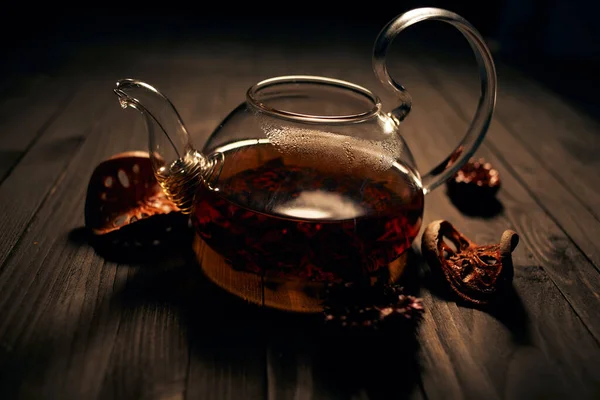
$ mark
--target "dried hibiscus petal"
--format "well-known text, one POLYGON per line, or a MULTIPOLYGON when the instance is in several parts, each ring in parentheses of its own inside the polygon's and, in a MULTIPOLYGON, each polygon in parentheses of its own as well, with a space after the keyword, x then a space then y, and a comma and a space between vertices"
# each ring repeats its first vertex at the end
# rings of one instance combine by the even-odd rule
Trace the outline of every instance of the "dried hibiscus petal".
POLYGON ((505 290, 511 285, 513 276, 513 267, 511 254, 518 244, 519 237, 513 230, 506 230, 503 234, 499 244, 479 246, 458 231, 448 221, 438 220, 428 225, 422 237, 422 249, 424 257, 430 266, 433 274, 448 284, 454 293, 467 302, 479 305, 485 305, 495 299, 497 295, 505 290), (454 248, 444 240, 447 239, 453 244, 454 248))
POLYGON ((376 329, 387 327, 414 327, 421 319, 424 309, 421 299, 405 293, 404 288, 398 284, 378 282, 371 284, 364 282, 348 283, 330 283, 326 285, 326 295, 324 305, 324 315, 325 323, 329 326, 341 328, 376 329))

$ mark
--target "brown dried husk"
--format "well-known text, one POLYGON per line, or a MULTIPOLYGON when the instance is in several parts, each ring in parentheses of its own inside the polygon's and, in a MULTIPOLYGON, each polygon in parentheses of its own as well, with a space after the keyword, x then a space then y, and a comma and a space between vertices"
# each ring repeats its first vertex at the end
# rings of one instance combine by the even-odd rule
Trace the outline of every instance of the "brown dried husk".
POLYGON ((168 199, 155 179, 150 158, 147 152, 132 151, 117 154, 100 163, 93 172, 88 185, 85 209, 85 219, 86 225, 95 234, 105 234, 142 219, 158 214, 168 214, 179 209, 168 199))
POLYGON ((481 246, 475 243, 455 229, 453 225, 443 219, 429 223, 422 237, 422 252, 431 269, 432 273, 438 277, 440 281, 447 283, 451 290, 463 300, 476 305, 485 305, 497 299, 499 295, 511 286, 514 273, 512 254, 518 243, 519 237, 513 230, 505 230, 498 244, 486 245, 481 246), (446 243, 446 238, 455 246, 456 251, 446 243))
POLYGON ((88 185, 85 206, 85 226, 91 233, 93 246, 105 256, 120 261, 135 261, 145 258, 151 258, 168 250, 172 250, 184 242, 191 246, 187 217, 183 216, 175 204, 168 199, 155 178, 149 153, 141 151, 130 151, 116 154, 98 165, 93 172, 88 185))

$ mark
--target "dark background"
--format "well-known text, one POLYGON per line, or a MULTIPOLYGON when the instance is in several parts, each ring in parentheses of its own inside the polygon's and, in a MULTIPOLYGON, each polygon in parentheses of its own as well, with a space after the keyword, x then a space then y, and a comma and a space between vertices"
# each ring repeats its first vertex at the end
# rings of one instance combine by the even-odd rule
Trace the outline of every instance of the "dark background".
MULTIPOLYGON (((15 89, 22 80, 35 73, 50 73, 61 66, 61 62, 82 47, 117 44, 125 41, 142 43, 165 37, 201 40, 208 35, 255 45, 271 41, 288 42, 292 45, 309 43, 313 38, 325 38, 344 31, 344 40, 374 40, 373 29, 379 29, 397 15, 414 7, 431 6, 449 9, 468 19, 488 40, 497 60, 520 68, 571 100, 594 116, 598 102, 595 95, 600 80, 597 76, 600 65, 600 21, 595 20, 600 7, 591 1, 571 0, 413 1, 398 2, 312 3, 303 2, 257 3, 162 3, 130 9, 136 4, 106 5, 77 10, 70 6, 54 3, 25 10, 6 10, 1 17, 0 44, 3 49, 3 61, 0 66, 2 89, 15 89)), ((445 35, 436 35, 435 29, 420 29, 422 39, 442 46, 445 35)))

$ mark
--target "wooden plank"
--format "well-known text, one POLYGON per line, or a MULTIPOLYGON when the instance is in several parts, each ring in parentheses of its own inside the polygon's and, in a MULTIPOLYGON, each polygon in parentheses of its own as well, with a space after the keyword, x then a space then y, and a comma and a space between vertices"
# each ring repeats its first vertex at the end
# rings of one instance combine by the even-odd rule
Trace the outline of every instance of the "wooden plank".
MULTIPOLYGON (((200 286, 189 300, 188 328, 190 332, 190 358, 186 391, 186 398, 219 399, 266 398, 266 378, 265 343, 267 334, 261 310, 246 303, 217 287, 203 276, 199 281, 200 286)), ((257 65, 252 58, 245 58, 245 63, 236 63, 237 57, 250 56, 246 47, 228 46, 216 46, 214 42, 202 43, 187 43, 178 46, 171 57, 172 67, 176 70, 180 81, 171 85, 165 92, 171 92, 170 97, 180 113, 197 147, 201 149, 208 137, 224 118, 245 99, 245 93, 254 78, 252 69, 257 65), (211 57, 204 56, 211 53, 211 57)))
MULTIPOLYGON (((210 286, 191 265, 177 263, 166 268, 119 265, 101 259, 83 242, 76 241, 82 222, 85 187, 95 163, 117 151, 145 147, 145 134, 137 115, 110 108, 83 143, 66 171, 39 210, 0 272, 0 313, 4 316, 0 329, 0 381, 5 393, 26 397, 101 398, 159 397, 278 398, 354 398, 377 397, 375 371, 390 373, 378 365, 385 357, 385 353, 369 359, 375 367, 349 359, 347 366, 329 349, 314 346, 321 337, 295 317, 289 326, 280 315, 267 315, 243 307, 210 286), (334 370, 353 365, 369 375, 350 382, 334 370), (7 387, 18 380, 22 386, 7 387)), ((562 233, 551 230, 552 241, 544 234, 522 242, 515 256, 517 268, 515 287, 522 304, 515 300, 508 315, 491 315, 461 307, 423 291, 428 313, 420 332, 421 349, 416 366, 424 369, 423 380, 428 398, 463 397, 563 397, 567 394, 592 398, 597 379, 592 372, 599 359, 597 343, 547 275, 548 266, 558 269, 551 258, 558 253, 567 264, 577 261, 577 251, 562 233)), ((502 229, 516 226, 518 231, 529 232, 531 220, 548 218, 539 206, 528 216, 534 200, 521 197, 522 185, 498 159, 491 158, 508 178, 500 195, 505 207, 505 215, 487 221, 461 216, 439 190, 429 195, 426 222, 436 218, 448 218, 468 235, 481 242, 496 240, 502 229)), ((451 137, 464 121, 426 84, 429 93, 414 102, 425 105, 407 120, 407 134, 429 143, 438 143, 440 137, 451 137), (448 125, 440 128, 435 118, 441 116, 448 125), (417 128, 408 124, 414 118, 417 128)), ((183 115, 190 125, 209 130, 217 111, 228 111, 249 74, 239 81, 210 84, 208 76, 191 82, 183 72, 180 79, 195 97, 199 89, 225 94, 217 100, 198 101, 183 115)), ((135 71, 171 94, 175 103, 190 104, 190 100, 169 77, 153 77, 150 69, 135 71)), ((441 159, 445 150, 440 147, 412 146, 419 158, 441 159)), ((374 83, 367 77, 343 70, 343 77, 369 83, 374 83)), ((349 55, 345 61, 368 72, 369 66, 349 55)), ((232 63, 236 58, 226 55, 213 65, 232 63)), ((318 70, 322 66, 306 58, 304 65, 318 70)), ((276 72, 278 64, 271 70, 256 67, 255 74, 276 72)), ((338 350, 351 349, 357 343, 340 343, 338 350)), ((408 394, 419 398, 418 387, 408 394)))
MULTIPOLYGON (((19 148, 33 143, 25 156, 21 159, 21 150, 17 150, 19 163, 0 187, 0 205, 5 211, 0 218, 4 228, 0 233, 0 266, 5 262, 12 248, 27 225, 63 172, 74 153, 83 143, 97 121, 96 116, 106 107, 115 107, 108 100, 116 78, 109 69, 93 74, 94 68, 92 62, 91 71, 83 77, 70 74, 71 70, 65 70, 66 77, 62 76, 56 78, 56 83, 62 85, 68 80, 75 87, 81 85, 77 91, 69 100, 69 104, 55 119, 51 119, 49 126, 44 127, 43 135, 36 140, 32 139, 24 140, 17 132, 28 130, 31 122, 27 115, 14 108, 15 116, 11 119, 16 125, 1 147, 10 152, 13 144, 19 148), (105 101, 99 101, 93 95, 102 88, 108 88, 103 95, 105 101)), ((143 59, 138 64, 134 59, 123 68, 123 75, 139 69, 143 59)), ((83 70, 89 63, 82 61, 73 63, 83 70)), ((40 109, 53 109, 41 102, 40 109)), ((55 98, 51 96, 47 100, 54 103, 55 98)), ((103 58, 100 54, 96 54, 98 59, 103 58)))
POLYGON ((184 399, 186 388, 189 348, 189 320, 186 319, 185 306, 180 292, 182 288, 195 289, 189 282, 184 283, 193 273, 192 267, 182 262, 167 268, 163 265, 119 266, 127 270, 126 282, 118 296, 120 304, 116 314, 119 322, 114 341, 104 343, 109 353, 104 376, 100 375, 101 386, 96 394, 102 399, 125 399, 134 397, 153 398, 184 399))
POLYGON ((81 145, 90 132, 93 125, 93 116, 106 106, 106 102, 88 101, 90 85, 87 85, 73 97, 71 104, 53 123, 21 161, 0 187, 0 204, 4 211, 0 217, 0 222, 4 227, 0 234, 0 265, 4 264, 17 241, 50 191, 54 187, 73 155, 81 145))
MULTIPOLYGON (((423 379, 428 398, 446 398, 450 392, 456 397, 505 397, 505 387, 513 393, 524 392, 532 395, 551 396, 569 393, 571 384, 581 388, 582 395, 593 393, 595 378, 584 370, 597 361, 597 343, 546 274, 538 265, 539 259, 546 268, 546 256, 540 257, 535 245, 524 241, 515 257, 522 269, 516 274, 515 285, 518 297, 525 305, 514 299, 515 315, 495 316, 457 306, 424 291, 424 296, 430 313, 420 331, 421 348, 419 362, 424 372, 423 379), (582 343, 585 349, 574 353, 568 351, 576 343, 582 343), (562 316, 569 322, 565 325, 555 323, 554 314, 562 316), (464 344, 466 336, 476 343, 464 344), (546 383, 546 378, 552 378, 551 384, 546 383), (536 284, 535 292, 530 288, 536 284), (549 338, 546 332, 552 332, 549 338)), ((276 398, 311 396, 317 398, 331 396, 315 379, 318 369, 313 354, 291 339, 288 346, 268 341, 268 381, 269 397, 276 398)), ((427 213, 426 222, 436 218, 447 218, 461 226, 463 231, 480 242, 496 241, 503 229, 516 226, 525 233, 531 231, 522 224, 515 225, 516 216, 523 217, 532 205, 537 212, 532 216, 547 221, 548 217, 531 198, 525 200, 503 199, 505 206, 511 206, 510 220, 503 216, 487 221, 462 216, 438 191, 430 195, 441 199, 429 201, 434 209, 427 213)), ((421 144, 413 146, 420 159, 441 160, 446 153, 441 144, 432 150, 425 143, 440 143, 438 134, 451 136, 462 122, 451 108, 438 96, 416 96, 414 113, 406 123, 407 128, 412 120, 423 128, 406 132, 413 138, 418 138, 421 144), (440 120, 450 125, 436 132, 440 127, 440 120)), ((358 71, 370 71, 369 65, 352 54, 327 53, 327 62, 337 63, 333 69, 328 70, 318 57, 320 53, 314 52, 311 60, 279 53, 281 57, 290 57, 288 62, 298 69, 347 79, 374 88, 378 87, 374 79, 358 71), (339 69, 339 65, 353 65, 352 69, 339 69)), ((495 164, 500 164, 502 174, 509 174, 507 192, 513 192, 515 186, 520 196, 523 187, 510 171, 505 171, 499 159, 491 158, 495 164)), ((567 255, 577 251, 567 239, 567 255)), ((572 265, 578 265, 576 256, 566 261, 572 265)), ((353 394, 358 397, 369 395, 358 390, 353 394)), ((562 254, 563 250, 553 247, 550 251, 562 254)), ((448 153, 455 143, 447 141, 448 153)), ((310 348, 309 340, 305 338, 304 346, 310 348)))
POLYGON ((296 317, 278 315, 272 321, 273 325, 268 342, 268 371, 269 399, 364 399, 397 398, 423 399, 420 384, 420 367, 417 361, 419 348, 414 339, 408 340, 401 335, 356 335, 327 332, 321 328, 322 320, 320 315, 296 317))
MULTIPOLYGON (((189 285, 178 303, 182 327, 185 331, 189 348, 189 364, 185 389, 185 398, 265 398, 265 348, 260 313, 218 288, 201 275, 199 269, 192 263, 194 270, 185 280, 189 285)), ((185 42, 172 49, 167 60, 171 78, 139 76, 155 86, 171 99, 185 122, 196 147, 201 148, 209 135, 226 115, 243 100, 247 89, 243 72, 244 64, 231 62, 239 56, 236 48, 221 49, 218 45, 211 47, 211 43, 197 45, 192 48, 185 42)), ((106 382, 107 389, 101 397, 111 398, 111 389, 127 380, 124 370, 120 378, 106 382)), ((130 393, 141 382, 137 381, 121 394, 130 393)), ((119 359, 119 351, 115 350, 115 365, 123 364, 119 359)), ((139 329, 139 324, 132 324, 129 330, 139 329)), ((131 341, 126 341, 122 346, 126 348, 131 341)))
MULTIPOLYGON (((572 388, 577 388, 583 398, 593 398, 598 382, 594 374, 585 373, 585 369, 598 362, 597 343, 540 267, 533 261, 528 249, 522 248, 513 257, 517 270, 514 280, 515 296, 509 299, 506 308, 487 313, 458 306, 436 293, 425 289, 422 294, 428 313, 419 332, 422 348, 421 365, 425 391, 428 398, 446 398, 449 392, 460 398, 479 398, 482 394, 495 398, 532 397, 549 398, 569 395, 572 388)), ((430 194, 425 223, 442 218, 450 221, 465 234, 481 243, 496 242, 503 229, 512 227, 507 220, 479 221, 463 218, 441 192, 430 194)))
POLYGON ((29 85, 16 93, 4 94, 0 106, 0 183, 2 182, 31 146, 45 133, 47 128, 66 106, 75 88, 70 85, 63 85, 55 79, 41 77, 36 79, 31 79, 29 85))
MULTIPOLYGON (((419 383, 419 371, 416 365, 416 347, 405 348, 402 343, 375 343, 351 337, 328 337, 319 330, 320 316, 310 317, 297 317, 276 315, 270 322, 272 326, 267 343, 268 399, 339 399, 393 398, 398 397, 422 398, 419 383), (402 359, 402 363, 394 363, 392 368, 388 369, 388 360, 402 359)), ((333 48, 315 48, 298 52, 291 48, 276 48, 262 53, 261 58, 268 58, 273 71, 264 68, 261 75, 265 77, 289 74, 312 74, 342 78, 346 77, 344 68, 351 64, 355 69, 356 53, 344 46, 333 48)))
MULTIPOLYGON (((91 161, 103 155, 107 156, 120 145, 113 145, 96 130, 70 164, 63 178, 54 187, 35 219, 6 262, 0 274, 0 307, 3 318, 0 335, 5 346, 2 358, 2 370, 13 372, 22 386, 10 387, 11 393, 32 397, 51 394, 66 398, 82 395, 82 391, 98 389, 103 375, 96 375, 107 363, 106 340, 111 346, 118 325, 113 318, 111 299, 117 274, 116 265, 106 265, 86 244, 69 241, 69 233, 76 233, 83 223, 83 204, 87 182, 94 165, 91 161), (86 356, 82 361, 74 351, 83 349, 86 356), (68 384, 68 377, 83 377, 68 384), (97 337, 93 327, 100 327, 97 337)), ((98 123, 84 113, 81 130, 98 123)), ((70 126, 76 120, 70 117, 62 123, 70 126)), ((10 383, 3 376, 2 383, 5 390, 10 383)))
POLYGON ((103 126, 89 137, 71 164, 78 168, 70 168, 60 184, 38 213, 36 219, 13 253, 1 275, 2 300, 0 307, 5 318, 0 331, 3 343, 10 347, 10 353, 3 357, 2 369, 11 370, 16 365, 22 366, 17 375, 23 386, 14 389, 27 396, 36 397, 52 395, 63 398, 97 397, 130 398, 137 393, 152 395, 171 396, 184 392, 188 352, 187 341, 178 316, 177 304, 161 304, 162 296, 168 299, 165 276, 145 273, 144 268, 166 274, 162 265, 140 266, 118 265, 101 259, 80 236, 83 223, 83 207, 88 179, 97 162, 125 148, 136 148, 146 137, 140 120, 135 123, 117 107, 113 108, 114 115, 105 117, 103 126), (40 353, 38 344, 48 348, 40 353))
POLYGON ((596 186, 600 181, 600 164, 598 155, 600 151, 600 123, 580 112, 564 100, 531 79, 526 78, 512 69, 504 68, 500 71, 505 78, 505 93, 498 107, 498 114, 520 140, 526 143, 531 152, 535 154, 543 165, 555 174, 560 181, 600 220, 600 190, 596 186), (544 136, 543 140, 533 133, 538 132, 544 136))
MULTIPOLYGON (((0 271, 0 312, 3 316, 0 332, 0 340, 3 345, 0 359, 3 393, 21 394, 25 397, 95 398, 106 393, 112 398, 118 397, 131 398, 133 393, 144 391, 165 396, 184 392, 188 353, 187 343, 173 305, 161 307, 151 304, 131 304, 131 293, 137 293, 139 282, 144 282, 143 267, 130 267, 103 260, 90 247, 83 232, 83 206, 89 177, 98 162, 117 152, 146 147, 147 140, 141 119, 121 110, 111 90, 117 77, 111 75, 110 79, 102 78, 86 87, 88 91, 82 99, 71 104, 54 129, 64 135, 72 131, 89 133, 78 150, 70 150, 74 158, 63 161, 68 166, 56 184, 52 186, 46 199, 0 271), (136 344, 130 341, 132 329, 145 333, 136 344), (132 379, 131 370, 140 371, 139 380, 132 379), (141 353, 123 351, 123 347, 140 349, 141 353), (93 106, 83 104, 91 98, 93 106), (81 107, 89 112, 81 114, 81 107)), ((45 135, 31 150, 31 171, 39 175, 49 160, 54 160, 55 149, 43 141, 50 135, 45 135)), ((22 184, 27 184, 23 174, 29 171, 22 162, 10 177, 21 177, 22 184)), ((160 292, 164 279, 161 275, 154 280, 158 286, 153 289, 153 294, 160 292)), ((143 71, 129 66, 122 71, 138 71, 144 76, 143 71)), ((150 66, 160 63, 150 58, 150 66)), ((21 195, 29 193, 20 191, 17 185, 16 192, 21 195)))
MULTIPOLYGON (((514 142, 526 151, 544 171, 545 175, 551 175, 552 179, 535 176, 526 182, 535 184, 534 189, 552 191, 557 182, 564 187, 562 197, 573 208, 583 206, 596 220, 600 220, 600 175, 598 171, 600 167, 598 154, 600 150, 600 123, 585 114, 534 80, 503 64, 498 64, 499 85, 496 118, 508 134, 506 140, 514 142), (572 197, 578 201, 572 202, 572 197)), ((443 84, 450 89, 449 93, 461 86, 466 86, 468 93, 477 93, 476 73, 470 58, 459 55, 451 56, 441 50, 434 53, 436 63, 429 62, 422 64, 432 66, 437 63, 443 65, 444 75, 443 84)), ((472 101, 466 100, 469 105, 468 115, 472 115, 474 108, 472 101)), ((586 214, 575 211, 565 210, 581 217, 585 218, 586 214)), ((509 153, 499 149, 505 155, 509 153)))
MULTIPOLYGON (((214 398, 220 393, 226 398, 257 398, 266 397, 275 399, 296 398, 364 398, 369 394, 381 393, 382 389, 388 390, 395 381, 391 380, 389 385, 382 384, 377 380, 386 372, 382 362, 387 353, 382 351, 373 356, 367 352, 368 346, 363 347, 361 360, 351 359, 338 363, 333 357, 332 349, 318 345, 318 323, 308 317, 295 317, 265 310, 253 319, 249 317, 243 318, 239 314, 257 315, 250 310, 227 312, 231 320, 227 326, 234 325, 223 333, 227 339, 216 341, 211 332, 204 334, 210 338, 208 345, 205 340, 198 343, 201 351, 192 350, 192 355, 187 393, 189 397, 214 398), (348 381, 342 372, 327 371, 336 368, 351 372, 357 383, 346 388, 348 381), (259 369, 262 363, 264 369, 264 345, 266 345, 267 376, 259 369), (209 392, 211 381, 219 385, 220 392, 209 392), (212 358, 200 356, 207 352, 211 354, 218 351, 212 358), (244 331, 240 338, 229 332, 244 331), (222 341, 234 346, 234 351, 223 345, 222 341), (216 349, 207 348, 211 342, 216 349), (228 386, 226 382, 238 382, 228 386), (361 371, 366 374, 361 380, 361 371)), ((210 102, 204 103, 199 99, 182 103, 188 105, 192 119, 185 118, 190 126, 194 126, 196 121, 208 121, 216 115, 224 116, 242 101, 247 88, 260 80, 271 76, 313 71, 318 72, 320 68, 326 68, 331 60, 314 51, 290 61, 289 50, 277 48, 245 55, 246 64, 241 65, 234 62, 244 48, 229 52, 221 50, 209 60, 202 59, 194 54, 203 54, 205 50, 201 47, 183 51, 182 58, 177 57, 172 60, 197 73, 198 78, 187 83, 185 90, 196 94, 200 89, 210 97, 210 102), (207 69, 213 71, 210 75, 202 73, 207 69), (269 64, 261 63, 262 59, 269 59, 269 64), (212 77, 209 82, 204 75, 212 77), (194 109, 202 115, 195 115, 194 109)), ((413 398, 420 398, 420 391, 414 369, 405 388, 395 388, 398 393, 410 393, 413 398)), ((349 349, 360 345, 359 340, 345 343, 349 349)), ((192 130, 209 132, 206 126, 192 130)), ((218 124, 218 120, 211 124, 213 128, 218 124)), ((346 353, 347 358, 352 358, 352 353, 346 353)))
MULTIPOLYGON (((283 315, 277 314, 258 325, 257 321, 247 323, 251 328, 248 337, 238 338, 233 342, 244 341, 244 345, 236 345, 235 350, 239 355, 235 357, 218 341, 214 342, 219 352, 213 359, 195 358, 196 353, 211 352, 203 340, 198 343, 202 351, 195 351, 193 345, 187 393, 189 397, 211 398, 221 392, 227 398, 246 397, 259 398, 264 396, 265 388, 257 383, 268 379, 268 398, 306 397, 329 398, 348 392, 343 386, 347 381, 340 379, 332 386, 323 375, 313 371, 324 354, 316 353, 307 345, 305 337, 313 337, 316 333, 308 327, 288 319, 282 322, 283 315), (265 342, 267 346, 268 376, 264 377, 264 371, 260 371, 260 362, 264 362, 264 348, 265 342), (278 337, 278 329, 286 329, 281 336, 289 339, 289 346, 285 346, 278 337), (286 327, 290 324, 298 327, 298 331, 292 336, 286 327), (211 391, 210 381, 217 385, 220 391, 211 391), (228 386, 227 382, 237 382, 240 378, 244 384, 235 383, 228 386), (268 329, 262 326, 264 322, 273 327, 268 329), (256 340, 256 336, 263 337, 263 342, 256 340), (285 357, 285 366, 281 361, 281 357, 285 357)), ((181 77, 186 77, 186 84, 177 90, 186 92, 189 100, 175 102, 182 115, 194 137, 196 143, 202 143, 208 135, 230 111, 244 100, 247 88, 262 79, 272 76, 299 73, 317 73, 322 70, 331 75, 338 71, 339 67, 334 61, 334 69, 327 70, 332 61, 344 56, 344 51, 312 51, 299 56, 292 56, 293 50, 276 47, 250 52, 246 46, 239 47, 235 45, 226 47, 220 46, 212 50, 202 45, 180 47, 171 61, 182 67, 181 77), (234 61, 240 57, 244 57, 245 63, 241 64, 234 61), (213 55, 209 60, 201 56, 208 52, 213 55), (206 99, 197 95, 202 92, 206 99)), ((232 331, 242 330, 246 333, 249 328, 239 321, 237 312, 231 311, 234 327, 232 331)), ((420 392, 414 381, 408 388, 416 390, 412 397, 419 397, 420 392)), ((366 394, 365 387, 355 389, 357 397, 366 394)), ((372 382, 370 391, 377 390, 372 382)), ((358 367, 358 361, 351 364, 358 367)))
MULTIPOLYGON (((416 398, 424 397, 429 398, 500 397, 489 375, 483 368, 482 353, 494 358, 503 348, 493 348, 488 352, 472 352, 468 346, 457 347, 464 335, 465 325, 458 320, 451 330, 445 322, 454 320, 450 311, 444 309, 444 303, 437 305, 438 300, 430 295, 426 300, 427 313, 425 322, 419 331, 419 346, 414 348, 401 342, 394 349, 408 352, 407 356, 397 358, 390 355, 389 350, 371 354, 368 364, 364 362, 365 357, 356 357, 353 361, 354 347, 364 356, 367 345, 346 340, 345 352, 342 344, 332 350, 321 347, 319 352, 312 345, 323 338, 301 326, 298 333, 283 343, 268 342, 269 394, 272 398, 379 398, 384 390, 389 397, 404 395, 416 398), (371 372, 376 371, 380 376, 397 371, 403 364, 414 372, 405 376, 400 373, 393 374, 396 378, 389 381, 381 380, 379 388, 375 388, 369 378, 371 372), (327 369, 345 371, 354 368, 360 372, 345 377, 343 372, 323 376, 323 358, 330 362, 327 369), (385 370, 390 359, 398 363, 390 370, 385 370), (337 366, 332 359, 340 355, 345 356, 337 366), (436 306, 441 307, 442 312, 434 312, 429 309, 436 306), (425 396, 421 392, 421 380, 425 386, 425 396), (446 342, 448 337, 454 340, 450 343, 446 342)), ((311 58, 280 53, 282 57, 288 56, 291 64, 299 70, 348 80, 379 91, 380 87, 371 74, 370 61, 356 55, 369 54, 366 46, 363 53, 360 49, 338 47, 336 51, 311 52, 311 58)), ((494 335, 503 331, 502 325, 491 326, 487 334, 494 335)), ((423 148, 428 141, 421 139, 419 148, 423 148)), ((388 96, 385 105, 395 104, 388 96)), ((442 155, 438 153, 437 157, 441 159, 442 155)))
MULTIPOLYGON (((418 363, 423 372, 422 379, 427 398, 452 398, 508 397, 521 392, 533 396, 550 397, 570 394, 571 387, 577 387, 583 397, 593 395, 597 382, 593 374, 584 372, 599 360, 597 342, 544 271, 566 267, 555 262, 550 254, 560 254, 564 263, 574 274, 585 260, 564 234, 554 228, 549 234, 555 238, 549 243, 549 236, 542 234, 533 241, 523 240, 515 257, 518 268, 515 284, 517 297, 511 300, 509 309, 495 315, 457 306, 423 290, 428 313, 419 333, 420 349, 418 363), (565 325, 556 321, 556 314, 568 321, 565 325)), ((504 213, 490 220, 464 216, 444 197, 443 188, 431 194, 427 200, 425 222, 440 218, 447 219, 479 243, 496 242, 504 229, 513 228, 527 238, 531 232, 530 224, 542 221, 545 228, 549 219, 509 170, 484 147, 480 153, 491 160, 500 170, 505 182, 500 198, 504 205, 504 213)), ((412 69, 404 67, 399 75, 404 83, 408 83, 415 100, 415 108, 404 124, 404 132, 420 164, 433 166, 447 155, 455 145, 456 136, 466 124, 437 92, 412 69)), ((277 354, 270 345, 269 350, 269 392, 290 397, 289 380, 297 368, 317 369, 309 357, 295 355, 303 367, 296 367, 293 351, 291 361, 283 362, 271 354, 277 354)), ((326 74, 350 80, 372 88, 380 88, 376 81, 361 71, 370 71, 368 63, 350 53, 334 60, 340 65, 352 65, 352 69, 324 70, 326 74)), ((308 383, 304 371, 301 382, 311 388, 307 391, 317 398, 319 393, 318 385, 308 383)), ((385 91, 382 97, 387 108, 396 102, 385 91)), ((327 61, 333 62, 328 54, 327 61)))
MULTIPOLYGON (((321 315, 297 317, 277 315, 270 323, 274 326, 267 342, 268 399, 314 399, 423 398, 420 383, 420 372, 417 361, 418 346, 414 344, 407 345, 401 341, 392 344, 389 340, 379 342, 349 335, 336 335, 332 337, 321 331, 321 315)), ((361 52, 349 46, 341 44, 335 48, 314 46, 300 53, 291 48, 276 48, 262 55, 270 60, 273 71, 264 70, 265 77, 289 74, 311 74, 351 80, 363 84, 365 74, 370 72, 369 60, 356 60, 361 52)))
MULTIPOLYGON (((193 327, 197 312, 201 313, 199 308, 193 309, 190 304, 197 304, 195 294, 202 291, 199 282, 197 266, 191 261, 191 244, 187 236, 183 236, 181 245, 170 249, 165 260, 120 266, 127 269, 126 280, 118 301, 118 308, 115 312, 120 321, 100 389, 97 395, 100 399, 156 398, 183 399, 186 394, 191 347, 196 333, 193 327)), ((126 76, 126 70, 120 72, 116 78, 131 77, 143 80, 159 88, 177 104, 181 98, 175 90, 183 77, 172 65, 170 56, 175 46, 167 41, 146 54, 138 54, 140 65, 126 76)), ((115 143, 121 143, 121 150, 147 150, 148 138, 142 117, 134 110, 117 110, 121 115, 106 120, 106 126, 114 126, 114 131, 110 136, 115 143), (133 122, 137 127, 132 133, 129 128, 133 122)), ((114 81, 106 89, 112 90, 114 81)))
MULTIPOLYGON (((541 164, 536 156, 532 154, 525 145, 514 137, 507 125, 505 118, 497 117, 486 137, 486 144, 495 155, 503 160, 506 168, 512 170, 530 194, 537 202, 556 222, 575 243, 592 263, 600 270, 600 243, 593 239, 600 235, 600 222, 595 216, 563 183, 554 173, 541 164)), ((441 65, 432 63, 427 60, 423 59, 423 69, 429 72, 430 79, 432 86, 438 88, 448 101, 465 121, 473 115, 478 93, 476 87, 462 74, 454 74, 450 72, 452 68, 447 68, 448 59, 441 65)), ((501 81, 501 86, 513 80, 509 78, 501 81)), ((506 96, 500 96, 498 100, 501 104, 506 96)), ((552 141, 555 146, 562 146, 558 141, 552 141)), ((574 131, 573 136, 578 136, 574 131)))
MULTIPOLYGON (((0 104, 0 183, 4 180, 15 166, 68 105, 77 89, 92 77, 105 76, 116 60, 124 65, 123 69, 130 70, 138 55, 142 55, 139 45, 126 47, 126 41, 121 41, 119 46, 112 46, 108 49, 101 47, 99 43, 94 46, 73 46, 69 55, 70 59, 65 59, 57 66, 39 64, 32 74, 19 76, 17 81, 12 81, 7 89, 3 91, 0 104)), ((90 98, 89 103, 95 102, 90 98)))
MULTIPOLYGON (((600 287, 600 276, 597 269, 600 264, 600 247, 593 240, 594 234, 600 234, 600 223, 559 183, 518 144, 499 123, 495 123, 492 127, 480 153, 497 165, 503 165, 505 170, 519 180, 518 190, 510 188, 511 202, 516 204, 520 209, 529 211, 507 215, 515 225, 532 234, 526 238, 551 279, 552 279, 596 337, 600 339, 600 325, 595 317, 600 287)), ((437 69, 438 78, 428 86, 444 92, 443 98, 452 98, 453 107, 473 105, 474 99, 455 86, 446 86, 454 80, 450 76, 438 77, 443 72, 437 69)), ((462 126, 466 126, 470 114, 463 109, 457 110, 463 121, 462 126)), ((428 80, 421 75, 420 79, 428 80)))
MULTIPOLYGON (((520 249, 514 254, 516 270, 514 286, 517 295, 499 315, 489 314, 456 306, 425 294, 433 318, 428 323, 437 322, 434 326, 425 324, 421 333, 429 338, 437 336, 441 347, 451 361, 447 368, 454 368, 461 389, 466 397, 479 397, 490 390, 498 397, 506 397, 505 388, 538 396, 572 395, 570 390, 581 390, 581 397, 589 398, 596 393, 598 380, 593 374, 583 373, 584 365, 590 367, 600 359, 597 337, 590 335, 590 327, 595 328, 592 306, 581 315, 576 307, 576 314, 563 297, 567 285, 573 285, 568 294, 577 297, 578 306, 594 300, 592 290, 598 287, 597 273, 592 266, 528 194, 522 185, 504 165, 484 145, 478 153, 497 166, 503 179, 503 190, 498 194, 505 210, 495 218, 487 219, 465 216, 450 203, 442 188, 428 195, 425 223, 440 218, 449 220, 460 230, 478 243, 496 243, 504 229, 513 229, 521 234, 520 249), (566 325, 556 320, 558 314, 567 321, 566 325), (473 380, 473 369, 482 376, 473 380)), ((413 68, 402 71, 411 82, 415 108, 405 123, 405 134, 412 144, 418 141, 425 144, 412 147, 418 160, 429 159, 439 160, 455 145, 454 141, 466 127, 466 122, 460 118, 440 94, 413 68), (433 147, 426 143, 437 143, 433 147)), ((423 377, 427 397, 444 397, 444 393, 438 391, 440 378, 430 370, 423 377)), ((433 351, 429 359, 437 359, 433 351)))
POLYGON ((186 391, 186 398, 219 399, 236 399, 243 398, 262 399, 266 397, 265 339, 268 333, 265 329, 262 310, 256 306, 249 304, 217 287, 203 276, 198 280, 199 285, 187 301, 186 309, 187 325, 191 343, 190 361, 186 391))

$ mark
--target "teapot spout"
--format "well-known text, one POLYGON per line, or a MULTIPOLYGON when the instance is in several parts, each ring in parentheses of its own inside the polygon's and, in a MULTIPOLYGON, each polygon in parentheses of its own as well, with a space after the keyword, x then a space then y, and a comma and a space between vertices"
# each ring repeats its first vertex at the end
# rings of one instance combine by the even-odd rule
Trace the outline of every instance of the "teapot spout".
POLYGON ((122 108, 132 107, 144 116, 148 133, 149 145, 149 152, 155 177, 167 195, 178 207, 182 212, 187 213, 191 212, 192 203, 197 187, 214 169, 214 163, 210 161, 202 154, 194 149, 190 137, 181 118, 170 100, 154 87, 142 81, 133 79, 122 79, 117 82, 114 92, 118 97, 122 108))

